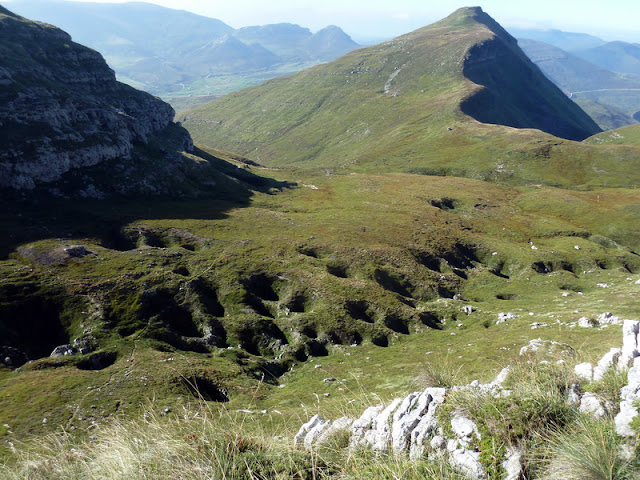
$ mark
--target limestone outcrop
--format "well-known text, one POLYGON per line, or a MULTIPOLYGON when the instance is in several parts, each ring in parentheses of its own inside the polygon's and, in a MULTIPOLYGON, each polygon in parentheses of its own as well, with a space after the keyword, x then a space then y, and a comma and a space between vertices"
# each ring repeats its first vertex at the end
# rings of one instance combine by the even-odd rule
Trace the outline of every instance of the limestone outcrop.
MULTIPOLYGON (((487 478, 479 449, 481 435, 473 420, 460 411, 454 411, 448 416, 438 414, 438 409, 445 403, 450 392, 469 391, 480 398, 484 395, 503 399, 513 393, 502 386, 512 371, 512 367, 505 367, 492 382, 485 384, 475 381, 463 386, 454 386, 450 389, 440 388, 428 388, 421 392, 414 392, 403 398, 397 398, 388 404, 368 407, 356 421, 343 416, 336 421, 326 420, 317 415, 301 427, 293 443, 310 450, 326 444, 340 431, 350 437, 349 449, 368 448, 380 454, 408 454, 414 461, 426 456, 436 455, 447 458, 450 464, 470 478, 475 480, 487 478)), ((596 364, 582 363, 575 366, 575 376, 586 382, 599 381, 613 369, 627 372, 627 384, 621 389, 619 410, 612 402, 602 400, 597 394, 581 391, 579 384, 571 385, 567 392, 567 404, 572 405, 582 413, 598 418, 610 416, 619 411, 615 418, 616 432, 622 436, 631 437, 636 435, 630 424, 639 413, 637 403, 640 399, 640 321, 625 320, 623 326, 623 347, 610 349, 596 364)), ((514 446, 508 446, 501 464, 504 472, 504 480, 518 480, 523 478, 523 451, 514 446)), ((540 338, 531 341, 521 354, 529 353, 544 342, 540 338)), ((546 340, 549 345, 571 348, 567 345, 546 340)))
POLYGON ((2 62, 0 69, 0 189, 28 191, 41 184, 59 180, 67 172, 113 160, 129 160, 136 155, 135 147, 144 147, 160 136, 166 137, 166 128, 174 128, 174 151, 192 149, 192 143, 188 133, 173 123, 174 112, 171 106, 157 98, 116 81, 115 75, 98 52, 73 42, 69 35, 56 27, 22 18, 0 7, 0 55, 2 62))

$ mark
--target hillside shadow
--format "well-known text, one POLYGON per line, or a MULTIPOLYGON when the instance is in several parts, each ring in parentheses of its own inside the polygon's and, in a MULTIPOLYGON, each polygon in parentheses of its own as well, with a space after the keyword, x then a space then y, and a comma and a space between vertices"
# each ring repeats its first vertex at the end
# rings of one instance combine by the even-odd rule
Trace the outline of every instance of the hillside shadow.
POLYGON ((212 167, 231 181, 211 186, 210 190, 199 194, 198 198, 134 197, 112 197, 104 200, 92 199, 61 199, 41 194, 33 194, 27 199, 19 200, 0 196, 0 260, 4 260, 22 244, 45 239, 55 239, 94 238, 104 246, 117 249, 118 235, 126 225, 139 219, 152 220, 160 219, 175 220, 217 220, 227 218, 226 211, 249 206, 252 198, 256 192, 274 194, 296 185, 260 176, 219 159, 197 148, 195 154, 209 161, 212 167))

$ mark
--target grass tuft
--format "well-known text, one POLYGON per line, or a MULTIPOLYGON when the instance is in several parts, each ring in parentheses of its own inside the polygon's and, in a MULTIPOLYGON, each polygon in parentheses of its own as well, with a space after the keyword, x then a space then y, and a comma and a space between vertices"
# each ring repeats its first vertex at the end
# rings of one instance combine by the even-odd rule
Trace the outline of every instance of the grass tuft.
POLYGON ((555 430, 545 439, 548 446, 545 452, 548 457, 544 478, 549 480, 561 478, 565 480, 627 480, 640 478, 640 463, 637 457, 637 445, 631 449, 631 455, 627 457, 623 454, 624 440, 615 433, 615 425, 609 420, 595 420, 587 416, 579 418, 569 430, 555 430))

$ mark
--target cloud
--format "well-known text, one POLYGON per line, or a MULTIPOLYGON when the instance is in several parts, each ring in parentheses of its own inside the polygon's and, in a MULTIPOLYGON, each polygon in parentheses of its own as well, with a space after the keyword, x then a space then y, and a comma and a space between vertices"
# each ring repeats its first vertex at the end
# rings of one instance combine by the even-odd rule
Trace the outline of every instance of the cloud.
POLYGON ((408 20, 410 19, 410 15, 406 13, 397 13, 392 15, 392 18, 398 20, 408 20))

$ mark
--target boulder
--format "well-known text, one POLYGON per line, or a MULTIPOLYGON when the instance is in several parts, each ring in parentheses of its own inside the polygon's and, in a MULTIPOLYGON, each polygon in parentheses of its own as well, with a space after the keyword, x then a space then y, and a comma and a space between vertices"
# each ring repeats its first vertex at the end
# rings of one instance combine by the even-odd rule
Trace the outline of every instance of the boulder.
POLYGON ((618 316, 613 315, 611 312, 605 312, 600 315, 597 318, 598 323, 602 325, 609 324, 620 324, 623 320, 618 316))
POLYGON ((308 433, 317 425, 324 422, 324 420, 321 416, 316 414, 309 421, 302 425, 297 433, 294 437, 294 446, 296 446, 304 443, 305 438, 308 433))
POLYGON ((354 421, 351 428, 352 430, 352 435, 350 441, 350 448, 356 448, 363 445, 365 436, 372 428, 374 420, 383 409, 383 406, 374 406, 366 409, 363 413, 361 417, 354 421))
POLYGON ((591 363, 585 362, 579 364, 574 367, 574 371, 577 377, 583 380, 589 381, 593 381, 593 367, 591 363))
POLYGON ((403 398, 396 398, 393 402, 384 409, 373 419, 370 430, 364 434, 364 443, 373 449, 382 453, 387 453, 391 440, 391 436, 390 419, 398 407, 403 402, 403 398))
POLYGON ((505 459, 502 463, 502 466, 506 472, 506 477, 505 475, 504 480, 520 480, 522 477, 522 463, 523 451, 516 447, 508 447, 505 459))
POLYGON ((631 320, 625 320, 622 327, 623 339, 622 352, 618 361, 618 365, 620 368, 624 368, 628 367, 635 357, 639 356, 637 336, 639 331, 640 323, 639 321, 631 320))
POLYGON ((344 431, 349 431, 354 421, 353 419, 343 416, 330 424, 321 434, 317 439, 316 445, 324 445, 328 443, 333 437, 344 431))
POLYGON ((459 446, 457 440, 449 440, 447 446, 450 462, 456 467, 466 474, 471 480, 482 480, 488 478, 480 461, 480 453, 474 450, 470 450, 459 446))
POLYGON ((469 447, 474 437, 479 438, 479 434, 475 423, 470 419, 462 415, 456 415, 450 420, 452 431, 456 436, 460 444, 466 448, 469 447))
POLYGON ((638 409, 633 406, 633 402, 624 399, 620 404, 620 412, 616 415, 615 419, 616 433, 621 436, 626 437, 632 437, 636 434, 630 425, 632 421, 638 414, 638 409))
POLYGON ((596 320, 586 317, 581 317, 578 321, 578 326, 584 328, 588 328, 595 327, 599 324, 596 320))
POLYGON ((433 398, 427 389, 416 397, 408 404, 403 403, 394 415, 392 429, 392 444, 394 452, 398 453, 404 451, 410 447, 411 434, 428 410, 429 405, 433 398), (404 411, 401 407, 405 407, 404 411))
POLYGON ((305 436, 303 442, 304 446, 307 450, 311 450, 315 446, 317 441, 330 427, 332 423, 330 420, 323 420, 321 417, 309 430, 305 436))
POLYGON ((517 315, 510 312, 506 313, 501 311, 498 315, 498 319, 496 323, 496 324, 500 324, 505 322, 509 320, 517 318, 517 315))
POLYGON ((62 345, 55 347, 55 348, 50 355, 50 357, 55 358, 66 356, 71 356, 75 355, 79 353, 76 348, 69 344, 64 344, 66 345, 62 345))
POLYGON ((594 367, 593 378, 596 381, 600 381, 612 366, 616 365, 623 351, 619 348, 611 348, 609 352, 608 352, 601 358, 596 367, 594 367))
POLYGON ((607 412, 603 405, 602 401, 595 394, 588 392, 582 396, 580 401, 579 410, 581 413, 590 414, 595 418, 600 418, 604 416, 607 412))

